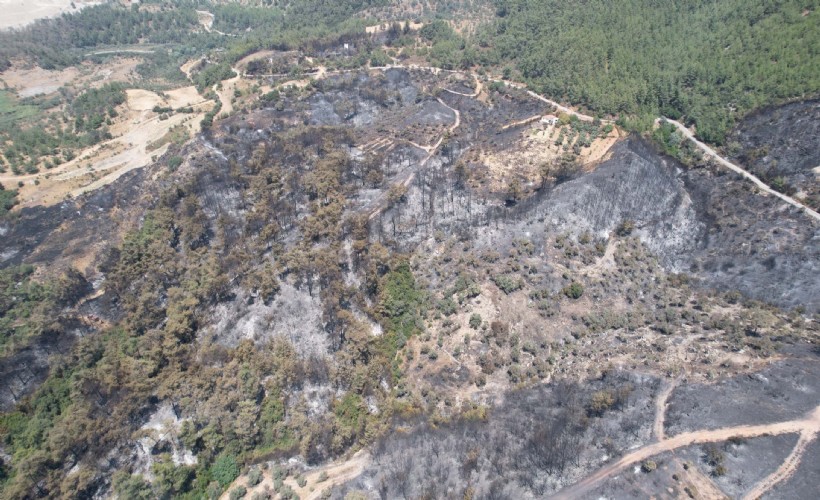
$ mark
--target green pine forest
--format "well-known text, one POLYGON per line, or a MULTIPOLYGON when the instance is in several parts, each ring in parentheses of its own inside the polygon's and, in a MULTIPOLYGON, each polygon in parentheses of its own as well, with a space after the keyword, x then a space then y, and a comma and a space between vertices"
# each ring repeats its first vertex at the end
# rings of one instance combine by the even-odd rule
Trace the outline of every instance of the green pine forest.
POLYGON ((698 134, 706 141, 721 144, 729 128, 743 115, 764 105, 790 98, 808 97, 820 87, 820 14, 817 1, 781 0, 676 0, 670 1, 646 0, 565 2, 557 0, 500 0, 497 4, 499 18, 485 40, 492 43, 497 61, 514 60, 518 71, 542 93, 609 115, 665 115, 671 118, 683 117, 697 126, 698 134))

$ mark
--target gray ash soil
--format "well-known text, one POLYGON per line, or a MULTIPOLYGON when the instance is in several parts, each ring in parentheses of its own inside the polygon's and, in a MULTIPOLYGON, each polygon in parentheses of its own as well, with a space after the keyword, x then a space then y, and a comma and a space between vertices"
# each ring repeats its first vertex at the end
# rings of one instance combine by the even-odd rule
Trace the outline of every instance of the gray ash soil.
POLYGON ((700 429, 714 429, 731 426, 770 423, 801 418, 820 404, 820 357, 810 354, 802 358, 790 358, 778 361, 760 372, 724 378, 711 385, 695 384, 678 386, 670 396, 666 417, 667 436, 700 429))
POLYGON ((730 135, 728 141, 735 160, 761 178, 770 182, 778 177, 783 177, 791 191, 803 191, 802 195, 815 210, 820 206, 820 186, 818 186, 817 175, 813 170, 820 166, 820 149, 817 144, 817 139, 820 135, 820 99, 791 103, 778 107, 772 107, 757 111, 743 120, 740 124, 730 135))
POLYGON ((820 482, 820 468, 817 467, 820 462, 820 440, 816 439, 808 445, 801 462, 793 476, 776 485, 768 492, 761 497, 766 500, 787 499, 808 499, 817 497, 817 487, 820 482))
MULTIPOLYGON (((372 238, 410 251, 438 230, 473 237, 476 248, 506 249, 515 238, 528 237, 538 246, 554 233, 610 235, 623 220, 635 221, 637 236, 656 253, 668 271, 684 271, 699 279, 703 287, 739 291, 753 298, 786 307, 801 306, 812 312, 820 308, 820 230, 812 221, 773 198, 754 194, 746 182, 720 169, 701 168, 689 169, 659 155, 641 139, 631 138, 616 145, 610 157, 590 173, 538 192, 514 206, 506 207, 500 194, 474 191, 452 180, 452 166, 461 153, 474 146, 499 150, 513 147, 520 130, 500 131, 504 125, 545 111, 543 103, 519 96, 516 91, 495 95, 492 107, 468 97, 442 92, 439 98, 461 113, 462 124, 424 168, 417 167, 426 154, 401 140, 405 137, 422 142, 432 137, 430 127, 446 128, 452 123, 453 113, 424 92, 435 83, 428 73, 391 70, 377 77, 359 75, 323 81, 320 90, 305 102, 294 101, 280 110, 264 108, 220 122, 212 135, 190 142, 179 154, 190 161, 180 172, 162 175, 163 163, 130 173, 112 185, 52 207, 27 208, 0 226, 0 267, 27 262, 56 271, 75 265, 78 260, 92 264, 82 271, 96 284, 102 284, 109 250, 119 245, 123 233, 139 226, 143 212, 157 203, 156 194, 175 186, 197 193, 212 234, 218 218, 228 222, 223 229, 229 243, 239 242, 247 230, 248 206, 240 174, 229 169, 232 162, 245 165, 258 145, 272 142, 272 135, 319 116, 313 103, 326 102, 335 118, 321 118, 322 123, 338 123, 362 144, 384 137, 392 138, 395 144, 372 153, 382 164, 385 179, 380 185, 360 184, 350 193, 350 211, 376 209, 388 186, 415 176, 405 203, 384 212, 372 223, 372 238), (430 106, 441 108, 441 113, 429 111, 430 106)), ((212 311, 213 324, 243 324, 242 331, 224 342, 232 344, 238 336, 268 338, 258 333, 271 323, 255 305, 237 301, 212 311)), ((115 321, 120 314, 115 298, 107 296, 87 304, 94 316, 115 321)), ((27 363, 34 376, 23 375, 22 393, 28 393, 44 376, 46 355, 27 363)), ((307 208, 287 202, 291 221, 307 208)), ((1 379, 11 385, 18 377, 14 370, 1 379)), ((294 243, 299 232, 287 231, 286 242, 294 243)), ((310 335, 312 345, 322 346, 316 332, 310 335)), ((272 147, 270 155, 286 154, 280 146, 272 147)), ((278 318, 276 322, 290 323, 290 318, 278 318)))
POLYGON ((30 344, 16 351, 14 355, 0 359, 0 411, 4 412, 13 409, 15 404, 24 396, 30 393, 46 380, 49 372, 50 356, 58 355, 69 351, 79 337, 92 332, 93 330, 75 321, 65 321, 66 332, 48 331, 39 336, 30 344))
POLYGON ((350 491, 364 491, 375 498, 457 498, 470 486, 476 498, 542 498, 575 481, 613 457, 631 448, 645 444, 651 440, 653 398, 658 386, 658 379, 626 372, 612 372, 602 380, 588 381, 584 385, 563 381, 507 393, 502 402, 490 410, 486 419, 449 422, 436 427, 422 426, 387 437, 374 446, 373 463, 356 479, 334 490, 331 498, 342 499, 350 491), (589 411, 591 396, 599 390, 626 391, 614 408, 599 415, 589 411))
MULTIPOLYGON (((460 112, 461 125, 422 169, 425 153, 406 141, 429 145, 453 123, 453 113, 430 94, 432 76, 393 69, 378 78, 365 75, 323 81, 313 97, 279 103, 284 109, 261 108, 217 122, 213 130, 174 152, 187 160, 177 171, 171 172, 161 163, 126 175, 110 186, 53 207, 26 209, 0 227, 0 267, 27 262, 53 269, 66 268, 92 254, 89 269, 82 269, 98 289, 105 287, 106 273, 124 234, 140 226, 145 211, 165 202, 159 194, 195 195, 201 209, 204 245, 218 237, 225 250, 255 242, 261 229, 252 219, 256 200, 247 183, 250 160, 259 150, 263 161, 280 166, 292 193, 272 208, 282 233, 276 244, 288 250, 301 240, 298 224, 310 211, 299 185, 321 153, 323 139, 338 137, 355 160, 343 174, 348 216, 372 213, 391 185, 414 177, 405 199, 371 221, 369 238, 395 249, 412 251, 439 231, 472 239, 476 249, 505 249, 515 239, 528 238, 538 247, 556 234, 589 232, 604 240, 624 221, 634 221, 637 235, 669 272, 687 272, 705 289, 737 290, 754 299, 815 312, 820 308, 820 229, 812 220, 775 199, 754 193, 749 183, 720 169, 685 167, 656 153, 644 140, 633 137, 621 142, 594 171, 540 191, 512 206, 505 206, 503 194, 470 189, 453 178, 453 164, 472 146, 498 151, 514 147, 521 128, 502 130, 503 125, 546 111, 542 102, 499 94, 491 107, 474 99, 444 92, 438 98, 460 112), (383 170, 383 181, 365 182, 359 147, 386 137, 390 143, 370 152, 383 170)), ((656 379, 624 372, 613 379, 589 381, 584 387, 555 384, 514 392, 483 421, 455 423, 390 437, 375 453, 376 463, 348 488, 375 490, 384 478, 388 496, 460 496, 467 484, 474 484, 478 497, 531 495, 537 497, 564 487, 629 448, 650 441, 656 379), (585 408, 593 390, 629 384, 633 392, 619 408, 598 417, 585 408)), ((688 430, 798 418, 817 405, 820 373, 816 354, 779 362, 758 374, 730 378, 713 385, 681 385, 672 395, 666 422, 669 435, 688 430)), ((263 305, 238 284, 202 314, 205 335, 226 346, 244 339, 268 340, 271 334, 303 326, 304 309, 310 307, 310 328, 305 337, 294 336, 305 356, 333 349, 314 291, 291 277, 278 301, 263 305)), ((47 375, 49 353, 40 344, 41 338, 0 364, 0 384, 26 395, 47 375)), ((120 316, 118 299, 108 293, 83 305, 79 312, 114 321, 120 316)), ((70 336, 48 346, 62 353, 71 348, 70 336)), ((78 327, 76 335, 94 334, 78 327)))
MULTIPOLYGON (((10 220, 0 221, 0 227, 6 235, 0 240, 0 268, 23 263, 40 264, 61 268, 69 267, 74 259, 92 252, 99 253, 103 250, 119 243, 119 231, 125 220, 123 216, 141 206, 140 201, 143 197, 141 189, 150 184, 146 179, 146 170, 139 170, 127 173, 114 184, 95 191, 75 200, 68 200, 50 207, 24 208, 10 220)), ((79 270, 93 275, 95 268, 79 270)))
POLYGON ((675 480, 671 477, 678 472, 678 465, 674 460, 673 453, 664 453, 652 458, 658 468, 650 473, 643 472, 639 464, 623 471, 605 481, 591 492, 581 497, 587 499, 630 500, 638 498, 649 498, 656 495, 663 497, 670 492, 666 489, 672 486, 673 490, 670 496, 683 492, 675 487, 675 480))
POLYGON ((550 234, 589 232, 607 238, 625 220, 632 220, 638 229, 637 233, 648 247, 663 257, 669 269, 674 270, 687 267, 692 253, 701 246, 706 224, 699 220, 690 196, 681 177, 682 173, 675 165, 660 158, 643 141, 632 138, 616 145, 611 152, 611 158, 601 164, 591 173, 558 185, 551 190, 513 210, 513 216, 503 224, 491 224, 490 230, 481 233, 479 246, 489 248, 507 248, 513 239, 525 235, 539 247, 550 234), (531 209, 527 205, 534 202, 538 204, 531 209), (515 214, 523 211, 519 219, 515 214))
MULTIPOLYGON (((723 170, 695 169, 687 172, 685 178, 687 189, 692 196, 699 220, 707 227, 690 256, 690 274, 701 279, 706 286, 725 291, 736 290, 751 298, 788 308, 801 307, 812 313, 820 310, 820 281, 816 279, 820 270, 820 225, 809 217, 771 196, 764 196, 751 192, 751 183, 723 170)), ((670 257, 664 254, 664 261, 670 257)))
POLYGON ((703 286, 723 291, 737 290, 748 297, 784 307, 802 307, 813 313, 820 308, 820 228, 812 219, 772 197, 755 194, 746 181, 722 169, 701 168, 687 169, 675 161, 659 156, 644 140, 631 138, 614 146, 609 160, 603 162, 592 172, 549 189, 542 190, 513 207, 504 207, 499 198, 479 196, 446 181, 446 173, 452 163, 445 157, 432 162, 420 172, 408 195, 408 203, 383 215, 376 229, 382 237, 410 248, 429 237, 436 229, 475 238, 478 248, 508 248, 514 239, 526 237, 538 246, 552 234, 570 233, 577 236, 587 231, 606 239, 623 221, 635 222, 637 236, 658 255, 667 271, 687 273, 700 280, 703 286))
POLYGON ((714 468, 707 463, 705 446, 697 446, 689 447, 680 451, 677 455, 691 464, 695 464, 704 475, 712 477, 713 482, 725 493, 732 498, 740 498, 747 493, 760 481, 764 479, 780 467, 797 442, 799 436, 795 434, 786 434, 777 436, 767 436, 735 442, 729 441, 713 445, 724 458, 725 475, 714 475, 714 468))
MULTIPOLYGON (((361 185, 352 196, 352 209, 374 211, 387 186, 415 177, 405 203, 381 215, 372 228, 376 238, 410 251, 436 231, 477 236, 476 246, 508 246, 513 239, 526 235, 537 244, 552 233, 593 233, 606 238, 625 220, 635 221, 637 236, 658 255, 668 272, 686 272, 699 279, 705 287, 726 291, 737 290, 751 298, 789 308, 801 306, 811 313, 820 309, 820 228, 816 223, 773 197, 755 194, 747 182, 719 168, 688 168, 661 156, 642 140, 631 138, 615 146, 610 157, 590 173, 537 193, 513 207, 504 207, 500 194, 476 192, 452 181, 452 167, 460 154, 474 146, 501 150, 510 147, 521 130, 500 131, 504 124, 546 111, 540 102, 500 93, 491 108, 473 98, 442 92, 440 98, 461 113, 462 125, 425 167, 417 167, 425 154, 400 139, 406 138, 423 144, 434 137, 430 127, 444 129, 453 122, 452 112, 423 92, 432 76, 418 72, 391 70, 377 77, 349 75, 321 82, 320 91, 303 103, 299 101, 277 113, 265 108, 226 120, 212 145, 194 141, 183 154, 191 156, 202 171, 194 174, 207 213, 245 213, 241 192, 222 168, 230 161, 247 162, 255 145, 265 141, 271 131, 283 130, 307 119, 351 130, 361 144, 386 136, 396 143, 373 153, 383 162, 385 179, 380 186, 361 185)), ((162 186, 178 180, 147 182, 148 169, 75 201, 48 208, 25 209, 14 223, 3 222, 5 235, 0 244, 2 264, 67 262, 91 248, 103 249, 126 222, 134 223, 133 205, 146 206, 140 193, 149 185, 162 186)), ((782 164, 817 156, 816 144, 807 144, 804 136, 800 141, 779 146, 782 164)), ((813 103, 793 104, 767 113, 779 116, 818 109, 813 103)), ((748 123, 766 116, 763 112, 748 123)))
POLYGON ((740 498, 760 481, 776 470, 790 453, 798 438, 796 433, 776 436, 767 436, 736 442, 715 443, 715 447, 724 458, 725 475, 717 476, 713 475, 713 467, 706 463, 706 455, 704 446, 698 445, 660 454, 651 458, 658 468, 651 472, 643 471, 640 463, 612 477, 584 497, 588 499, 606 498, 612 500, 628 500, 636 498, 679 498, 686 495, 685 488, 692 488, 683 466, 693 467, 713 482, 724 493, 731 498, 740 498))

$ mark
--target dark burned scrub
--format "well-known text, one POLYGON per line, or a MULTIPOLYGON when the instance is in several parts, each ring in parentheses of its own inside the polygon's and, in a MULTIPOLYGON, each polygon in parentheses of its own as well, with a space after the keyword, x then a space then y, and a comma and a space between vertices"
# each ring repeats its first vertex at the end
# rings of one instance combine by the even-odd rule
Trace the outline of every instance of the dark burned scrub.
MULTIPOLYGON (((104 258, 99 270, 106 274, 104 305, 107 324, 67 349, 66 363, 11 413, 4 414, 0 434, 14 458, 4 465, 4 495, 87 495, 103 487, 98 478, 113 474, 113 465, 100 465, 95 458, 110 453, 131 455, 131 437, 153 416, 169 408, 179 420, 177 437, 160 440, 152 451, 154 481, 126 480, 119 474, 113 490, 125 496, 198 496, 227 481, 221 465, 228 456, 240 465, 299 453, 310 463, 320 463, 368 442, 383 432, 391 411, 391 390, 403 377, 397 355, 408 339, 421 331, 427 295, 418 287, 409 264, 369 238, 367 216, 346 212, 348 198, 362 182, 362 172, 347 154, 352 140, 348 130, 331 127, 298 127, 251 144, 237 144, 218 127, 209 136, 231 160, 202 159, 195 170, 167 165, 174 182, 159 181, 156 195, 138 203, 144 210, 131 231, 104 258), (318 299, 319 314, 331 351, 310 356, 298 353, 288 341, 280 338, 225 342, 209 328, 215 307, 233 302, 242 307, 274 307, 284 287, 318 299), (197 456, 197 464, 175 466, 166 453, 184 448, 197 456), (307 386, 324 388, 318 415, 308 408, 307 386), (69 459, 82 471, 66 482, 60 465, 69 459), (383 321, 384 333, 374 337, 368 316, 383 321), (346 284, 345 273, 356 272, 362 287, 346 284), (59 404, 48 403, 51 393, 59 388, 59 404)), ((3 340, 28 339, 32 334, 22 330, 17 316, 27 315, 29 328, 40 324, 39 315, 73 304, 72 293, 56 287, 53 292, 28 284, 27 272, 8 276, 9 308, 2 319, 11 332, 3 340)))
MULTIPOLYGON (((769 245, 761 227, 732 234, 746 220, 760 221, 768 214, 738 188, 725 198, 756 216, 742 217, 723 201, 708 168, 693 173, 663 162, 639 140, 624 141, 593 172, 583 173, 573 155, 602 133, 601 124, 564 116, 559 145, 568 153, 542 168, 531 185, 514 181, 497 193, 483 186, 479 152, 514 148, 522 130, 503 126, 550 110, 521 91, 495 84, 487 102, 442 91, 443 79, 428 72, 395 69, 330 76, 300 89, 273 91, 255 101, 254 89, 234 97, 255 103, 222 121, 218 107, 204 117, 205 132, 144 171, 130 174, 120 183, 48 211, 60 234, 76 235, 76 216, 95 220, 93 239, 54 239, 18 258, 68 254, 53 247, 68 242, 104 243, 111 248, 94 267, 104 296, 90 299, 88 285, 72 278, 64 288, 14 268, 4 279, 0 328, 15 350, 40 349, 37 338, 63 337, 69 326, 81 337, 32 370, 38 376, 0 417, 0 440, 10 459, 0 462, 0 494, 5 497, 89 497, 114 493, 123 498, 195 498, 245 494, 244 486, 231 486, 245 466, 299 455, 313 466, 372 444, 375 461, 362 478, 333 495, 371 483, 383 497, 542 497, 555 491, 561 481, 649 439, 656 382, 637 372, 677 373, 669 354, 684 354, 686 336, 694 336, 692 362, 711 377, 723 370, 714 353, 751 348, 760 358, 804 332, 803 321, 744 300, 704 294, 697 278, 740 272, 717 260, 741 241, 769 245), (61 324, 71 313, 89 319, 88 310, 103 316, 93 328, 61 324), (463 400, 473 397, 490 399, 500 387, 511 390, 497 409, 463 400), (690 268, 694 280, 666 272, 690 268), (138 438, 157 437, 146 452, 138 438), (609 363, 625 366, 633 375, 612 370, 609 363), (388 432, 408 423, 410 433, 388 432)), ((390 61, 350 15, 385 3, 355 0, 321 3, 298 0, 281 9, 213 4, 215 29, 238 37, 201 33, 191 4, 180 4, 179 18, 143 7, 111 15, 108 5, 54 22, 66 32, 31 28, 24 41, 41 32, 81 52, 95 35, 109 44, 143 39, 211 47, 228 44, 193 76, 203 92, 231 74, 233 63, 257 49, 306 49, 322 65, 346 67, 390 61), (344 43, 359 46, 348 57, 321 60, 344 43), (116 37, 94 25, 102 20, 123 28, 116 37)), ((487 64, 510 47, 525 16, 544 12, 520 2, 501 2, 498 22, 510 30, 476 34, 482 51, 461 39, 444 20, 427 24, 421 36, 432 59, 451 67, 487 64)), ((592 108, 640 114, 655 107, 693 113, 700 131, 718 138, 724 118, 709 115, 702 95, 685 102, 663 78, 614 103, 594 80, 567 99, 583 95, 592 108)), ((72 127, 101 133, 123 89, 105 87, 78 99, 72 127)), ((162 47, 139 71, 179 79, 177 47, 162 47)), ((295 77, 318 64, 284 56, 251 69, 256 73, 283 70, 295 77)), ((510 58, 542 90, 557 83, 527 67, 543 50, 510 58)), ((690 154, 669 128, 661 127, 655 138, 679 159, 690 154)), ((760 257, 765 272, 788 273, 790 259, 760 257)), ((281 496, 293 496, 282 469, 272 470, 273 484, 281 496)), ((32 54, 30 46, 0 44, 2 54, 32 54)), ((416 41, 394 29, 388 37, 410 49, 416 41)), ((17 114, 48 102, 23 103, 17 114)), ((40 55, 42 62, 59 55, 51 50, 40 55)), ((745 269, 758 265, 749 251, 745 269)), ((770 280, 775 291, 789 279, 770 280)), ((471 92, 464 80, 451 88, 471 92)), ((303 488, 306 478, 288 471, 303 488)), ((29 377, 24 368, 9 378, 29 377)))
MULTIPOLYGON (((64 335, 69 319, 61 315, 62 308, 74 304, 89 291, 90 285, 80 273, 73 269, 68 270, 57 279, 45 282, 33 278, 35 267, 28 265, 0 269, 0 352, 4 359, 27 347, 40 336, 57 337, 64 335)), ((12 388, 16 384, 10 383, 8 387, 12 388)))
POLYGON ((363 489, 365 484, 377 485, 379 494, 388 498, 428 496, 435 498, 460 496, 469 491, 475 497, 499 496, 508 498, 526 495, 544 496, 555 492, 555 478, 575 471, 592 456, 616 453, 629 447, 631 443, 645 439, 651 425, 651 396, 656 387, 655 380, 612 372, 604 378, 584 385, 562 381, 506 394, 504 403, 485 412, 465 411, 464 417, 431 425, 420 422, 415 424, 412 431, 383 438, 375 444, 373 464, 360 477, 344 486, 335 488, 330 498, 344 498, 345 494, 363 489), (620 429, 619 434, 611 434, 603 429, 620 429), (600 404, 601 394, 607 394, 605 406, 600 404))

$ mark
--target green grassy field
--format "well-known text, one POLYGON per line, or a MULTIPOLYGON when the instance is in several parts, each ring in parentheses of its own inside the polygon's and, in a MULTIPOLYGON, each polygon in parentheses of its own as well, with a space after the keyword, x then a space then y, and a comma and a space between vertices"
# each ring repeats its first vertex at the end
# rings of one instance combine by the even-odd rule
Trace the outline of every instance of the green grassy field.
POLYGON ((21 104, 16 97, 11 92, 0 90, 0 130, 12 126, 19 125, 19 123, 36 115, 40 110, 35 106, 21 104))

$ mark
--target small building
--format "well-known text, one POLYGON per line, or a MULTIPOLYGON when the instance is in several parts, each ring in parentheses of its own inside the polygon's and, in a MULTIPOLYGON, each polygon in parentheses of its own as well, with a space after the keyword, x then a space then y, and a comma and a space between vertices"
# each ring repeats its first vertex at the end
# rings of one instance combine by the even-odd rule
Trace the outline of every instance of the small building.
POLYGON ((557 124, 559 120, 555 115, 551 114, 547 115, 546 115, 541 118, 540 123, 545 126, 553 126, 557 124))

